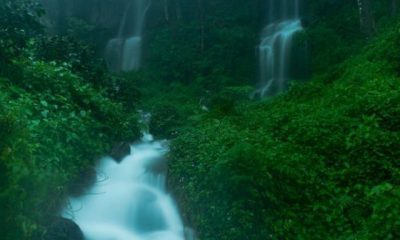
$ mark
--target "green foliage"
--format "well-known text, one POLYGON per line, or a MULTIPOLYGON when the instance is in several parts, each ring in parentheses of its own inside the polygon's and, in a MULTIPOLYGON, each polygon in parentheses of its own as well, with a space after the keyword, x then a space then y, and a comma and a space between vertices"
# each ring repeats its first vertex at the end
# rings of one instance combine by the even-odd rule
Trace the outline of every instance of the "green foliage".
POLYGON ((29 0, 1 0, 0 3, 0 73, 3 70, 4 64, 9 63, 13 57, 18 56, 23 48, 27 46, 29 38, 41 31, 42 29, 36 18, 39 16, 43 15, 44 11, 39 6, 37 2, 29 0))
POLYGON ((150 27, 147 41, 148 46, 144 61, 148 63, 147 70, 156 74, 158 79, 168 82, 195 83, 200 87, 210 90, 222 88, 228 84, 248 82, 254 75, 256 64, 254 54, 254 47, 257 43, 260 27, 258 21, 258 10, 257 1, 253 0, 244 5, 242 1, 208 0, 202 1, 170 1, 171 15, 168 21, 160 18, 158 24, 150 27), (173 2, 181 9, 175 13, 172 6, 173 2))
POLYGON ((3 92, 7 89, 8 96, 4 97, 1 106, 17 117, 8 119, 6 114, 2 121, 2 134, 8 145, 2 146, 3 155, 7 153, 1 161, 7 167, 8 185, 1 193, 8 197, 4 206, 11 216, 16 216, 13 220, 9 219, 9 224, 15 224, 15 230, 9 231, 10 239, 21 239, 25 237, 33 237, 40 229, 41 224, 45 224, 45 220, 56 212, 68 192, 66 187, 70 181, 94 164, 94 160, 103 154, 109 149, 111 144, 122 140, 134 141, 139 135, 136 116, 125 112, 122 105, 112 101, 78 76, 73 74, 66 66, 60 66, 55 63, 48 63, 39 61, 23 62, 16 62, 14 67, 20 70, 18 77, 10 80, 3 80, 1 86, 3 92), (11 132, 13 124, 19 126, 18 140, 4 134, 11 132))
POLYGON ((166 84, 159 81, 151 81, 153 82, 141 81, 138 86, 141 91, 142 99, 140 107, 146 111, 150 112, 152 116, 149 125, 150 132, 157 138, 166 138, 170 139, 174 138, 184 131, 183 127, 189 125, 191 121, 190 116, 195 116, 202 112, 201 105, 201 101, 204 91, 194 85, 186 85, 179 83, 166 84))
POLYGON ((170 182, 188 221, 198 232, 201 239, 336 239, 397 239, 400 235, 399 201, 400 147, 400 80, 398 76, 398 56, 392 53, 400 52, 398 26, 394 26, 381 35, 365 48, 363 53, 350 59, 330 72, 315 77, 314 81, 304 85, 295 85, 285 94, 273 99, 257 103, 238 102, 230 105, 228 115, 226 111, 210 112, 173 142, 170 158, 170 182))
POLYGON ((55 61, 59 63, 63 63, 67 62, 71 66, 71 70, 96 86, 110 86, 111 78, 107 73, 105 63, 96 56, 92 46, 75 38, 68 36, 49 36, 45 35, 37 40, 35 52, 36 57, 45 61, 55 61))
MULTIPOLYGON (((0 231, 4 239, 39 239, 46 230, 46 221, 60 209, 73 181, 93 165, 96 158, 106 152, 113 143, 124 140, 133 141, 139 136, 135 109, 139 106, 153 114, 149 130, 158 137, 175 138, 170 155, 170 182, 188 221, 197 231, 201 238, 209 240, 262 239, 347 239, 400 239, 400 196, 399 179, 400 135, 399 26, 392 26, 396 19, 388 14, 387 1, 373 1, 372 6, 378 29, 382 33, 365 48, 366 40, 360 29, 357 1, 337 0, 307 1, 304 22, 307 30, 295 39, 294 43, 311 49, 311 69, 315 76, 312 82, 305 85, 294 85, 288 93, 263 102, 249 102, 249 79, 256 79, 254 50, 265 15, 264 1, 252 0, 243 4, 243 0, 154 1, 155 6, 165 11, 152 20, 144 42, 144 67, 142 71, 118 76, 108 75, 104 62, 98 59, 91 42, 99 48, 111 31, 93 26, 81 19, 61 19, 59 23, 63 36, 45 36, 37 19, 44 12, 34 0, 0 0, 0 231)), ((304 60, 300 50, 294 54, 304 60)))
MULTIPOLYGON (((309 44, 310 51, 312 72, 320 74, 328 72, 338 64, 361 51, 367 40, 360 28, 360 22, 359 9, 357 5, 357 1, 337 0, 321 0, 319 1, 308 1, 306 4, 306 12, 304 21, 306 29, 307 40, 309 44)), ((391 4, 392 1, 379 1, 369 0, 371 7, 371 16, 374 20, 378 32, 385 32, 388 26, 391 27, 394 22, 399 21, 396 15, 396 11, 391 4)))
POLYGON ((241 103, 250 101, 250 96, 254 89, 248 86, 242 86, 240 87, 226 87, 217 93, 210 97, 209 103, 207 103, 212 111, 213 114, 222 115, 232 115, 236 113, 235 105, 241 103))
POLYGON ((114 143, 125 141, 135 141, 139 136, 135 103, 127 103, 134 97, 118 97, 115 88, 121 78, 111 76, 106 72, 104 63, 98 60, 90 46, 71 37, 47 36, 41 35, 42 28, 37 19, 43 12, 35 2, 19 0, 17 1, 0 1, 0 168, 0 230, 3 239, 40 239, 45 232, 49 220, 60 211, 68 194, 77 190, 68 188, 88 169, 92 168, 97 158, 105 154, 114 143))

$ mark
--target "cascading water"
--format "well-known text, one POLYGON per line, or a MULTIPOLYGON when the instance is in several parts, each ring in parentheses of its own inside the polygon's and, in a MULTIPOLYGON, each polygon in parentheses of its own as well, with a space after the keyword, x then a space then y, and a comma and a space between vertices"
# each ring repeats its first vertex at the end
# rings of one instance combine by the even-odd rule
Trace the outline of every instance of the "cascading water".
POLYGON ((283 91, 287 86, 290 63, 292 44, 292 40, 295 34, 302 30, 302 26, 300 16, 300 0, 268 0, 268 7, 269 11, 268 16, 268 23, 261 33, 261 41, 259 47, 260 82, 259 89, 253 94, 261 97, 272 96, 283 91))
MULTIPOLYGON (((186 235, 186 240, 192 240, 193 236, 185 229, 178 211, 172 199, 165 191, 165 161, 164 156, 168 149, 167 141, 154 141, 152 135, 145 129, 141 143, 131 145, 131 154, 123 159, 119 164, 111 158, 107 157, 102 159, 97 167, 97 183, 82 197, 69 199, 69 206, 64 209, 63 217, 69 218, 77 223, 84 233, 86 240, 184 240, 186 235)), ((145 120, 149 115, 143 115, 145 120)))
POLYGON ((122 17, 117 37, 109 40, 105 50, 105 58, 110 70, 116 72, 137 70, 140 66, 142 42, 142 35, 146 14, 151 4, 151 0, 130 0, 122 17))

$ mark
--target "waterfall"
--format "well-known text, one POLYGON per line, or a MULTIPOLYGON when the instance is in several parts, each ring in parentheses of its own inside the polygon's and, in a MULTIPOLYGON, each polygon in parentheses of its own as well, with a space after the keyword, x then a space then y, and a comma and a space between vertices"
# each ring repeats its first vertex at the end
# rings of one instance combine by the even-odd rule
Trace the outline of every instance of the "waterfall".
MULTIPOLYGON (((168 141, 154 141, 146 126, 143 131, 143 136, 140 142, 131 146, 131 154, 126 157, 119 163, 109 157, 103 158, 97 167, 97 182, 87 193, 80 197, 69 199, 69 203, 63 212, 63 217, 68 218, 76 222, 82 230, 86 240, 107 240, 111 239, 120 240, 194 240, 192 231, 184 227, 181 218, 173 200, 166 192, 166 170, 165 155, 168 151, 168 141)), ((149 118, 149 114, 142 114, 142 124, 145 125, 149 118)))
POLYGON ((260 43, 258 47, 260 76, 260 82, 258 90, 253 94, 261 97, 272 96, 283 91, 287 87, 290 70, 290 64, 292 45, 292 40, 295 34, 302 30, 302 26, 300 16, 300 0, 268 0, 268 23, 262 31, 260 43))
POLYGON ((115 72, 136 70, 140 67, 142 43, 142 35, 146 14, 151 4, 151 0, 130 0, 126 7, 121 19, 118 33, 116 37, 109 40, 105 50, 105 58, 109 69, 115 72))

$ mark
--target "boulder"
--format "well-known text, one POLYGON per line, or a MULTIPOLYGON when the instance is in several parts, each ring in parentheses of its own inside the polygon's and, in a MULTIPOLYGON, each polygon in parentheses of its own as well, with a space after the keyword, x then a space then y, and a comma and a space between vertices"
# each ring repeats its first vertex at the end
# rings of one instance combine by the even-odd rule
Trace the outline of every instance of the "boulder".
POLYGON ((84 237, 83 233, 80 228, 76 223, 71 220, 60 217, 55 217, 51 222, 47 228, 47 232, 43 239, 46 240, 84 240, 84 237))
POLYGON ((123 159, 124 158, 131 153, 131 149, 129 144, 125 142, 121 142, 121 143, 116 144, 112 149, 109 155, 117 162, 120 163, 123 159))

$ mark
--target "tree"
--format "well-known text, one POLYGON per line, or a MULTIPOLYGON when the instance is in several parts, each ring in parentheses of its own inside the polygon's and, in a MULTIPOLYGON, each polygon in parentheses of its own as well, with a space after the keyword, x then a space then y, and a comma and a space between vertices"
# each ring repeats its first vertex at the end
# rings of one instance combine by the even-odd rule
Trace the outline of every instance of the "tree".
POLYGON ((371 4, 370 0, 357 0, 359 11, 360 26, 361 30, 365 35, 367 39, 373 36, 376 32, 376 25, 372 10, 371 9, 371 4))

